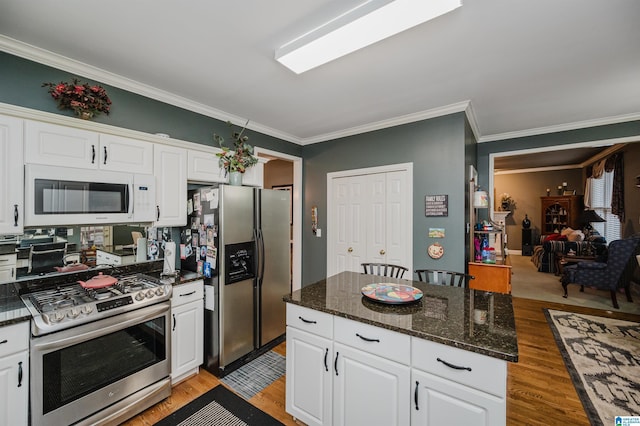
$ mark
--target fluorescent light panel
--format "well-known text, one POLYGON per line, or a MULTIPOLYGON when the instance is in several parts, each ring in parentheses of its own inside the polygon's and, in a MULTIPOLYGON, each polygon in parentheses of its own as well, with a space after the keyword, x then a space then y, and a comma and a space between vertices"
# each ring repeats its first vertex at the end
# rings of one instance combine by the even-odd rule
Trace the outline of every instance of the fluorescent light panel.
POLYGON ((276 50, 275 59, 298 74, 306 71, 367 46, 449 12, 461 6, 461 0, 370 0, 310 32, 296 39, 276 50))

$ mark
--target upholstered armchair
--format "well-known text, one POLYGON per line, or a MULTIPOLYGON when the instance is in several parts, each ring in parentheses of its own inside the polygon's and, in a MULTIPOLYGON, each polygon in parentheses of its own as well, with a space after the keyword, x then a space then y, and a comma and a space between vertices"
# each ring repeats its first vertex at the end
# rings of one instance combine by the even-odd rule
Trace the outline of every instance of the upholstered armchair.
POLYGON ((640 243, 638 236, 614 241, 609 244, 607 262, 581 262, 564 268, 561 280, 564 291, 564 298, 568 298, 567 289, 568 284, 572 283, 581 285, 581 292, 587 286, 599 289, 609 289, 614 308, 619 308, 616 296, 616 291, 621 287, 625 289, 625 293, 628 301, 632 301, 629 287, 629 283, 621 282, 625 270, 633 259, 637 248, 640 243))

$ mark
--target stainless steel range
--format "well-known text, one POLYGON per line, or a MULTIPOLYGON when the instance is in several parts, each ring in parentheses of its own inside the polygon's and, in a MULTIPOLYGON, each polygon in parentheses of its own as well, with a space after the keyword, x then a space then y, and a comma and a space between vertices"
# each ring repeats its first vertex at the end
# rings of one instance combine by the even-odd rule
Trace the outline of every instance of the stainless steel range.
POLYGON ((86 281, 80 281, 23 295, 22 299, 32 314, 31 363, 31 425, 72 424, 117 424, 169 396, 171 392, 170 373, 170 300, 173 287, 145 274, 134 274, 115 278, 108 275, 98 275, 86 281))

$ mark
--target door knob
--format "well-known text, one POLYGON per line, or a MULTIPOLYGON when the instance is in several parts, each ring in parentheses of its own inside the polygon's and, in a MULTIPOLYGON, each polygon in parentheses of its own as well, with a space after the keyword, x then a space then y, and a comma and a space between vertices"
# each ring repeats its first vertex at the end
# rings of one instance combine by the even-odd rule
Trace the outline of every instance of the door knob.
POLYGON ((380 250, 379 254, 381 255, 385 255, 385 253, 386 253, 384 249, 380 250))
POLYGON ((353 248, 351 247, 349 247, 347 251, 350 253, 354 252, 353 251, 353 248))

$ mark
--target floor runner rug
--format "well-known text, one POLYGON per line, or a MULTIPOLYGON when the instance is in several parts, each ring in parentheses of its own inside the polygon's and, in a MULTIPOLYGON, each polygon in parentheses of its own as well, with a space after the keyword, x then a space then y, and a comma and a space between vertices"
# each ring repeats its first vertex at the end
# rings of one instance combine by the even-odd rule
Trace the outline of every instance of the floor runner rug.
POLYGON ((219 385, 167 417, 158 422, 155 426, 254 426, 282 426, 282 423, 252 405, 221 385, 219 385))
POLYGON ((267 351, 267 352, 223 377, 221 381, 228 385, 237 393, 247 400, 249 399, 276 380, 285 374, 286 366, 286 361, 285 357, 273 351, 267 351))
POLYGON ((546 309, 545 313, 571 378, 592 425, 617 425, 616 418, 620 416, 640 416, 640 323, 546 309))

